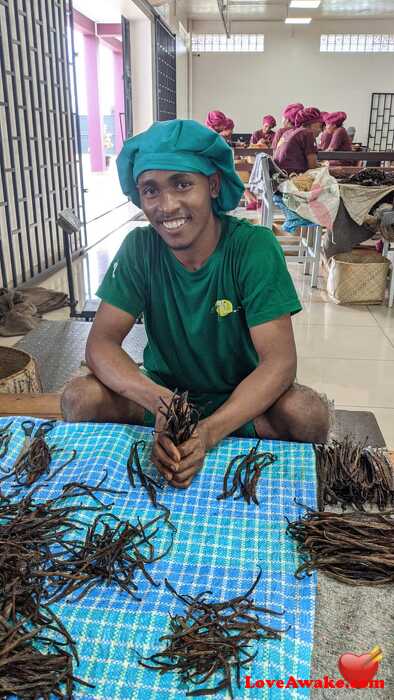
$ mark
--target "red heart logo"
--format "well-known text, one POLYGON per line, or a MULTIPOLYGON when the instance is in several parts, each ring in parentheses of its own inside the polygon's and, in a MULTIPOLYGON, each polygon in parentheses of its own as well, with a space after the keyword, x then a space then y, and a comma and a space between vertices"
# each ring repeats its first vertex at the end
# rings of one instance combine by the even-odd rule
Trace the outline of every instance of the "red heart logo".
POLYGON ((344 679, 350 683, 355 688, 365 688, 377 672, 381 658, 381 651, 379 647, 375 647, 372 652, 360 655, 356 655, 351 653, 346 653, 341 656, 338 663, 339 670, 344 679))

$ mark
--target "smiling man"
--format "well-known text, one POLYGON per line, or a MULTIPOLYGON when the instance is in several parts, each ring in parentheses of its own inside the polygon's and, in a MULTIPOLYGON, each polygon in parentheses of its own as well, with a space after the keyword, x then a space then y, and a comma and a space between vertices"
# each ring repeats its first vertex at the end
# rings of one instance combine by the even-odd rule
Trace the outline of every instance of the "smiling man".
POLYGON ((86 359, 92 375, 72 381, 62 396, 62 408, 66 421, 106 421, 151 425, 156 427, 152 459, 159 470, 174 487, 186 488, 203 464, 206 452, 228 435, 309 442, 325 442, 329 426, 327 403, 312 390, 295 384, 296 354, 291 318, 301 307, 279 245, 271 231, 225 214, 236 207, 244 189, 235 171, 232 152, 221 136, 191 119, 154 123, 147 131, 126 141, 117 162, 122 189, 144 212, 151 225, 133 230, 125 239, 97 292, 102 301, 87 342, 86 359), (202 416, 193 437, 178 448, 162 433, 161 398, 168 401, 176 388, 180 391, 189 390, 190 399, 198 406, 202 416), (149 341, 144 352, 143 372, 120 346, 142 312, 149 341))

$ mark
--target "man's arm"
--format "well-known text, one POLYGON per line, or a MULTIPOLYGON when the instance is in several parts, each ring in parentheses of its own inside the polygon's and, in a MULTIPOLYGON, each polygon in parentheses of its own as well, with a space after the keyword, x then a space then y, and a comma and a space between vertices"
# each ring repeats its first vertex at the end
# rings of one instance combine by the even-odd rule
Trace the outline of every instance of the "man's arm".
POLYGON ((121 347, 122 342, 135 323, 135 318, 130 314, 105 302, 101 302, 88 338, 86 349, 86 361, 89 368, 102 383, 116 393, 135 402, 156 415, 160 401, 158 397, 162 396, 166 400, 172 396, 172 392, 157 384, 140 372, 138 366, 121 347))
POLYGON ((295 343, 290 315, 279 318, 250 328, 251 337, 259 359, 259 366, 239 384, 225 403, 213 414, 199 423, 194 437, 178 448, 182 458, 171 483, 181 488, 187 487, 198 470, 202 467, 206 452, 217 444, 222 439, 249 421, 266 412, 275 402, 294 382, 296 375, 297 361, 295 343))

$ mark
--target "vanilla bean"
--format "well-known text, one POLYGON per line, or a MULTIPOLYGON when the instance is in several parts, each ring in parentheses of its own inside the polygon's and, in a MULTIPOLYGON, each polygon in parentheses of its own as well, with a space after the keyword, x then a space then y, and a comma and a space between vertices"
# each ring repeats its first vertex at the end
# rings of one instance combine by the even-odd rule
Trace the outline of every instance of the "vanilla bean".
MULTIPOLYGON (((250 596, 260 580, 261 570, 248 591, 244 594, 227 601, 215 603, 207 601, 206 597, 211 591, 205 591, 194 597, 177 593, 174 587, 165 579, 166 587, 186 606, 183 615, 170 615, 170 631, 159 639, 167 644, 162 651, 157 652, 148 657, 140 657, 139 664, 146 668, 159 671, 161 675, 170 671, 178 673, 181 682, 200 687, 195 690, 189 690, 185 696, 213 695, 222 690, 226 690, 233 698, 233 674, 238 688, 241 687, 240 669, 251 662, 257 656, 257 650, 253 653, 248 652, 250 644, 263 639, 274 639, 279 640, 288 629, 277 629, 261 623, 258 615, 252 613, 263 610, 255 606, 250 596)), ((264 613, 279 614, 264 608, 264 613)))
POLYGON ((268 452, 257 452, 261 439, 256 444, 246 455, 242 454, 238 455, 232 459, 227 468, 224 476, 222 493, 217 498, 217 500, 226 499, 234 495, 239 488, 239 495, 235 496, 235 500, 242 498, 249 504, 253 501, 256 505, 259 505, 256 491, 259 479, 264 468, 272 464, 277 460, 276 456, 268 452), (232 485, 230 489, 229 485, 229 480, 234 467, 239 461, 232 478, 232 485))
POLYGON ((196 407, 188 401, 188 390, 179 395, 176 388, 169 404, 161 396, 160 399, 165 409, 159 408, 160 413, 166 418, 166 424, 162 433, 170 438, 173 443, 177 446, 182 444, 191 438, 198 423, 200 418, 200 413, 196 407))
POLYGON ((294 575, 301 578, 316 569, 337 580, 352 585, 378 585, 394 582, 394 510, 379 513, 365 512, 338 513, 314 511, 308 507, 305 517, 292 522, 288 521, 287 533, 298 543, 297 548, 303 560, 294 575))
POLYGON ((343 510, 348 506, 354 506, 360 511, 364 510, 364 506, 369 503, 375 503, 379 510, 385 510, 394 505, 394 479, 392 466, 382 450, 354 442, 348 435, 342 442, 335 441, 329 445, 315 445, 317 475, 318 479, 318 510, 324 510, 325 505, 332 505, 341 504, 343 510))

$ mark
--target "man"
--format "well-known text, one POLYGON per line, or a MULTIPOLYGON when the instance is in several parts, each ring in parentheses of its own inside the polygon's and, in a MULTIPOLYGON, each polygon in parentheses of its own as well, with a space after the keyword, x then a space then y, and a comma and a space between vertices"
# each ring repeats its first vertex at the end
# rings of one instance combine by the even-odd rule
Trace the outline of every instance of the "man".
POLYGON ((290 316, 301 308, 280 248, 271 231, 225 215, 237 206, 244 187, 234 169, 232 150, 219 135, 191 119, 155 123, 147 131, 127 141, 117 161, 122 190, 145 212, 151 226, 135 229, 125 239, 97 292, 102 301, 87 342, 86 357, 92 375, 72 381, 62 396, 62 407, 66 421, 105 421, 152 425, 156 426, 152 460, 162 475, 175 487, 186 488, 203 465, 206 452, 225 437, 237 431, 239 435, 316 442, 325 441, 328 429, 328 407, 314 391, 294 385, 296 370, 296 353, 290 316), (202 416, 192 439, 177 447, 161 433, 164 419, 159 409, 163 400, 169 402, 174 389, 190 391, 190 399, 197 404, 202 416), (144 353, 144 373, 121 348, 121 343, 142 311, 149 341, 144 353))

